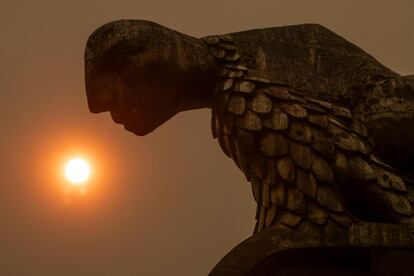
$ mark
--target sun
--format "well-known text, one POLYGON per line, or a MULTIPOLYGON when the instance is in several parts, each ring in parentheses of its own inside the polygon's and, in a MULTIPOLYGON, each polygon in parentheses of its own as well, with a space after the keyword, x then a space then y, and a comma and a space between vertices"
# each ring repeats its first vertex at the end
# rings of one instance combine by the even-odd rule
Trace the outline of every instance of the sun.
POLYGON ((72 159, 66 164, 65 169, 65 174, 68 180, 74 184, 74 185, 78 185, 84 182, 89 178, 90 172, 90 167, 88 163, 84 160, 79 158, 76 158, 72 159))

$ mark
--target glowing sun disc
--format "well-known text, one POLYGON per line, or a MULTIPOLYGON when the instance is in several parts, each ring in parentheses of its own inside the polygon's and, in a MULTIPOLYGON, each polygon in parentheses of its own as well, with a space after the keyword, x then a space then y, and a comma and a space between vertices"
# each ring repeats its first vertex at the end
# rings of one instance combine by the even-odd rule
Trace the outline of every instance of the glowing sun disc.
POLYGON ((87 180, 90 174, 90 168, 87 162, 81 159, 77 158, 70 160, 67 164, 65 168, 65 174, 69 181, 75 184, 79 184, 87 180))

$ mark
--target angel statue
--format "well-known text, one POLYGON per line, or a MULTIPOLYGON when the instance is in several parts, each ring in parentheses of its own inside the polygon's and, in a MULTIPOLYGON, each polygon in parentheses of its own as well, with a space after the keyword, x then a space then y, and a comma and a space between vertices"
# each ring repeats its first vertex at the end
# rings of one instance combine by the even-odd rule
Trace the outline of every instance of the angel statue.
MULTIPOLYGON (((357 256, 366 249, 379 248, 414 248, 414 182, 410 181, 414 151, 414 76, 402 76, 386 67, 364 51, 321 25, 309 24, 250 30, 234 33, 195 38, 151 22, 138 20, 122 20, 109 23, 97 29, 88 39, 85 54, 85 69, 86 87, 89 109, 94 113, 109 111, 114 121, 124 125, 125 129, 140 136, 147 135, 179 112, 209 107, 212 111, 212 134, 225 154, 232 159, 250 183, 257 206, 255 234, 226 256, 210 275, 262 275, 252 272, 259 262, 277 253, 303 248, 336 248, 355 249, 351 255, 357 256)), ((341 251, 330 251, 334 255, 341 251)))

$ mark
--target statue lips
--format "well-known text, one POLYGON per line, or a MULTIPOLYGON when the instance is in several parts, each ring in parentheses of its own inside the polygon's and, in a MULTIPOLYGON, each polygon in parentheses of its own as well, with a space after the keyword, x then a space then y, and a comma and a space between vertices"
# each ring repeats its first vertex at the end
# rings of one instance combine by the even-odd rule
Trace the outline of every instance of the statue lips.
POLYGON ((133 120, 134 120, 135 116, 134 116, 138 110, 138 108, 136 107, 131 109, 124 111, 126 110, 118 109, 112 109, 110 112, 112 118, 115 123, 120 124, 127 124, 133 120))
POLYGON ((109 110, 112 118, 115 123, 120 124, 124 124, 131 121, 132 118, 133 120, 133 115, 138 109, 137 104, 132 98, 128 96, 123 92, 126 90, 124 86, 121 85, 123 84, 118 84, 118 93, 115 93, 113 105, 112 106, 109 110))
POLYGON ((146 125, 143 121, 144 116, 139 112, 143 110, 140 110, 137 106, 125 112, 117 112, 117 110, 111 110, 110 113, 112 118, 115 123, 124 125, 124 129, 135 134, 139 136, 143 136, 153 131, 157 127, 151 127, 150 125, 146 125))

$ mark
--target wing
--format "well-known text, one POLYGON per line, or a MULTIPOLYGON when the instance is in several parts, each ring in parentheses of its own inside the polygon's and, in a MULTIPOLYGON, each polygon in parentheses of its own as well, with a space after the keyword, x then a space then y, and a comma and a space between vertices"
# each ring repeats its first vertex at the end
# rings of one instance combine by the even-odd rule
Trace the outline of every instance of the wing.
POLYGON ((213 136, 218 139, 222 150, 233 159, 252 185, 253 194, 258 206, 256 218, 258 220, 255 231, 259 231, 268 226, 279 223, 295 228, 304 220, 318 226, 329 227, 333 224, 348 228, 355 219, 382 222, 405 222, 412 223, 412 204, 414 200, 414 192, 411 187, 407 187, 402 179, 395 170, 375 158, 375 148, 362 118, 352 115, 349 109, 326 102, 310 98, 285 84, 277 84, 251 75, 247 68, 241 64, 231 36, 223 35, 204 38, 212 54, 222 66, 222 78, 214 98, 212 124, 213 136))
POLYGON ((235 161, 252 185, 254 197, 258 205, 257 216, 257 231, 278 222, 294 227, 304 220, 323 226, 330 220, 344 227, 349 227, 354 219, 381 222, 399 222, 412 219, 412 208, 405 183, 393 169, 377 160, 373 153, 373 146, 362 118, 355 118, 348 109, 325 102, 307 98, 294 89, 253 78, 244 77, 243 79, 224 79, 223 89, 217 97, 217 103, 213 120, 214 131, 224 152, 235 161))

